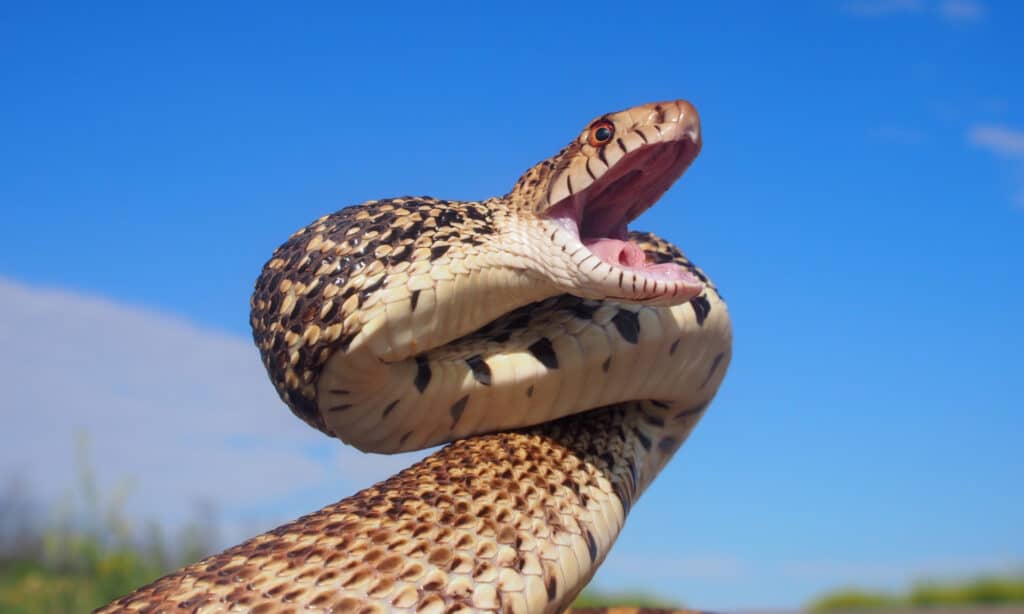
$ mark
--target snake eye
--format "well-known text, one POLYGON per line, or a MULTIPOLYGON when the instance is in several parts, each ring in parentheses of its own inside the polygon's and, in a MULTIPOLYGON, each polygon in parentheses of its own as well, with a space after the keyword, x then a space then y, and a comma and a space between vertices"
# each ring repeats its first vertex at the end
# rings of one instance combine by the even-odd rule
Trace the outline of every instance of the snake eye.
POLYGON ((613 138, 614 132, 614 125, 609 120, 599 120, 591 126, 588 139, 590 144, 595 147, 608 143, 613 138))

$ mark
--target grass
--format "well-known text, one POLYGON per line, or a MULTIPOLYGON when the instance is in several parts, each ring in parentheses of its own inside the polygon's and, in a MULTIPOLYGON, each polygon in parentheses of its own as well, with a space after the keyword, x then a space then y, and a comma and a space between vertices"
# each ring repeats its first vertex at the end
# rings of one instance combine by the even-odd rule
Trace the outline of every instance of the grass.
POLYGON ((677 602, 671 601, 645 591, 637 590, 611 593, 588 588, 581 592, 572 605, 573 608, 591 608, 627 606, 643 608, 652 608, 677 609, 683 606, 677 602))
POLYGON ((13 614, 62 613, 90 611, 186 563, 199 559, 212 549, 215 531, 210 512, 185 527, 170 542, 156 523, 136 527, 122 513, 130 488, 122 487, 105 500, 99 496, 88 460, 86 439, 81 436, 77 446, 78 487, 57 510, 49 514, 41 513, 31 500, 25 487, 12 480, 0 495, 0 612, 13 614))
POLYGON ((807 609, 812 612, 828 612, 862 610, 880 610, 902 608, 930 608, 942 606, 984 606, 1024 604, 1024 574, 1002 576, 992 575, 959 581, 923 581, 912 586, 909 590, 899 594, 867 591, 858 589, 842 589, 825 594, 812 602, 807 609))
MULTIPOLYGON (((216 542, 215 520, 209 510, 169 539, 157 523, 137 525, 125 517, 123 510, 131 489, 124 485, 106 498, 100 496, 90 468, 86 438, 78 438, 79 486, 55 512, 41 514, 23 485, 13 480, 0 493, 0 612, 18 614, 81 612, 92 610, 212 551, 216 542)), ((863 611, 921 607, 1024 604, 1024 574, 1007 576, 985 576, 958 582, 920 582, 901 594, 844 589, 826 593, 807 606, 811 612, 863 611)), ((628 606, 647 608, 678 608, 681 604, 644 591, 609 593, 586 589, 573 604, 577 608, 628 606)))

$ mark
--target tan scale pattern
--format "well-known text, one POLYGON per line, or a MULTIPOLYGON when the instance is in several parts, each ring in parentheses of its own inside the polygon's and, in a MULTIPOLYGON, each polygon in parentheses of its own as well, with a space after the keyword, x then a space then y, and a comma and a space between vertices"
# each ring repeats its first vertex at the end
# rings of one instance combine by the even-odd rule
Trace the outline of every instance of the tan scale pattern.
POLYGON ((504 433, 460 441, 374 487, 164 578, 113 605, 128 611, 215 611, 227 604, 256 612, 296 612, 311 608, 342 612, 431 612, 486 611, 523 612, 555 611, 572 599, 593 573, 625 518, 620 496, 631 498, 638 488, 629 467, 639 462, 641 446, 633 438, 618 439, 610 457, 596 441, 628 425, 640 413, 619 406, 585 418, 574 417, 521 433, 504 433), (568 567, 558 563, 563 557, 576 562, 568 567))
POLYGON ((620 179, 632 179, 638 199, 630 205, 631 217, 653 203, 699 152, 699 125, 691 105, 677 101, 640 106, 594 120, 615 127, 617 138, 598 148, 589 139, 592 124, 564 150, 525 173, 508 196, 473 203, 411 197, 374 201, 324 216, 293 235, 266 263, 251 301, 253 335, 275 387, 295 414, 322 431, 370 449, 393 451, 469 435, 382 483, 163 578, 99 610, 151 612, 559 612, 569 604, 605 559, 632 505, 691 432, 721 384, 732 352, 729 315, 714 284, 674 246, 650 234, 631 234, 651 262, 675 262, 704 283, 695 289, 642 279, 595 260, 544 215, 555 205, 615 187, 620 179), (471 433, 458 430, 470 413, 477 421, 471 433))
POLYGON ((316 406, 316 379, 319 370, 336 349, 345 350, 365 322, 373 319, 361 309, 408 299, 412 292, 433 289, 432 269, 458 269, 461 262, 478 257, 482 238, 494 233, 494 210, 476 202, 454 202, 424 197, 406 197, 369 202, 324 216, 292 235, 287 242, 277 249, 265 268, 251 300, 253 334, 267 368, 280 395, 299 418, 330 435, 316 406))

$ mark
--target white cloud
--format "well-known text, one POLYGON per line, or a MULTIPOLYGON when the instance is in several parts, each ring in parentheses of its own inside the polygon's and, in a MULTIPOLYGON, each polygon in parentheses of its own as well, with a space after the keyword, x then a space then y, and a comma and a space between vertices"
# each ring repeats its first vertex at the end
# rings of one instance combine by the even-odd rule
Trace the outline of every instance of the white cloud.
POLYGON ((874 136, 882 140, 899 145, 920 145, 926 141, 926 134, 921 130, 910 126, 889 124, 880 126, 873 130, 874 136))
POLYGON ((849 14, 866 17, 877 17, 895 14, 921 12, 925 6, 923 0, 851 0, 843 4, 843 10, 849 14))
POLYGON ((985 15, 985 8, 981 3, 974 0, 945 0, 939 3, 938 10, 941 16, 946 19, 953 22, 974 22, 980 20, 985 15))
POLYGON ((848 14, 860 17, 872 18, 911 14, 936 15, 947 21, 957 23, 970 23, 979 21, 985 16, 986 10, 983 4, 975 0, 942 0, 936 3, 927 2, 923 0, 849 0, 841 5, 842 10, 848 14))
POLYGON ((253 525, 252 510, 274 509, 255 524, 281 521, 314 508, 297 508, 296 493, 323 492, 317 503, 334 501, 410 463, 410 455, 391 457, 363 454, 317 432, 292 416, 271 387, 254 346, 246 339, 202 329, 174 317, 60 290, 36 288, 0 278, 0 378, 5 446, 0 447, 0 480, 18 475, 43 502, 54 502, 75 486, 74 445, 76 432, 88 434, 91 461, 101 489, 109 493, 128 477, 133 485, 127 508, 130 517, 158 519, 172 526, 190 517, 197 501, 211 502, 224 513, 226 535, 235 538, 230 519, 244 510, 253 525))
POLYGON ((987 124, 978 124, 970 128, 968 132, 968 141, 974 145, 1001 156, 1010 157, 1024 157, 1024 131, 1011 128, 1006 126, 987 124))
POLYGON ((1016 207, 1024 210, 1024 131, 1006 126, 993 124, 977 124, 969 128, 966 136, 969 143, 1007 160, 1011 177, 1009 181, 1013 186, 1011 200, 1016 207))

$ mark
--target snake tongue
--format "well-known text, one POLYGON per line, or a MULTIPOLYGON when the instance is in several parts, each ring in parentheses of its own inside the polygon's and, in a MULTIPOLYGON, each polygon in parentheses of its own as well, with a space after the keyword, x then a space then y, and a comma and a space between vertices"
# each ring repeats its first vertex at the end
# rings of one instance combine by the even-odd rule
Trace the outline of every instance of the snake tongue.
POLYGON ((682 281, 694 284, 699 284, 699 280, 691 273, 684 268, 672 262, 660 263, 656 264, 648 262, 646 254, 640 247, 631 242, 617 239, 605 238, 589 239, 583 241, 584 245, 595 255, 607 264, 634 271, 664 281, 682 281))
POLYGON ((618 266, 632 268, 641 268, 645 265, 646 257, 643 251, 635 244, 617 239, 600 238, 598 239, 586 240, 582 241, 588 249, 606 263, 618 266))

